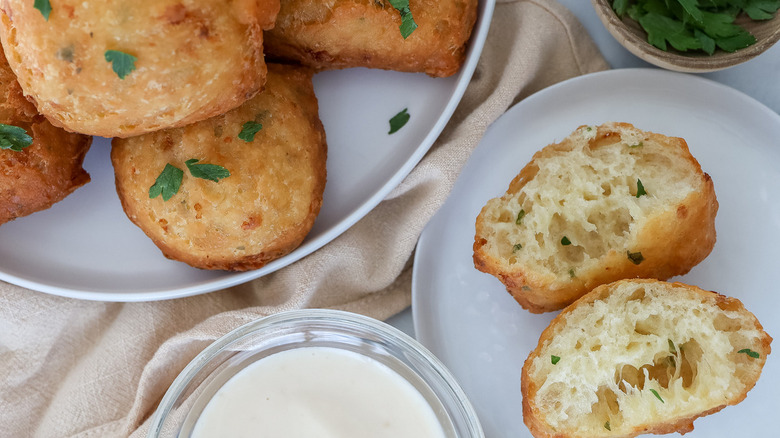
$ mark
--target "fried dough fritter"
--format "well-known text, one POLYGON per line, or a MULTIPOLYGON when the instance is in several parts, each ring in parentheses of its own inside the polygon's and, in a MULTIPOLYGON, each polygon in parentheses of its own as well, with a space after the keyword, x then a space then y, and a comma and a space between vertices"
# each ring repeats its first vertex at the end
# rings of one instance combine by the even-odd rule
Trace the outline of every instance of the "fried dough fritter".
POLYGON ((294 250, 309 232, 320 209, 325 184, 327 145, 312 84, 312 71, 304 68, 269 64, 268 79, 265 90, 239 107, 225 114, 181 128, 166 130, 126 139, 114 139, 111 156, 115 171, 117 191, 127 216, 147 234, 168 258, 185 262, 198 268, 242 271, 256 269, 294 250), (179 191, 165 202, 161 196, 150 198, 150 189, 168 163, 184 171, 179 191), (192 159, 202 163, 222 166, 230 172, 230 176, 216 182, 194 177, 185 162, 192 159), (263 125, 250 141, 243 128, 249 122, 263 125))
POLYGON ((114 0, 91 2, 64 0, 53 2, 48 18, 28 0, 5 0, 0 6, 0 37, 10 64, 27 96, 34 100, 39 111, 55 125, 76 132, 107 137, 127 137, 165 128, 185 125, 223 113, 238 106, 259 91, 264 83, 266 69, 262 51, 263 29, 272 28, 280 0, 140 0, 136 1, 114 0))
POLYGON ((89 175, 82 167, 83 160, 90 146, 92 138, 87 136, 67 132, 50 124, 23 95, 22 91, 1 50, 0 51, 0 123, 24 128, 33 139, 32 144, 20 151, 8 149, 0 149, 0 224, 46 209, 64 198, 76 189, 90 181, 89 175))
POLYGON ((307 0, 281 0, 281 7, 274 29, 266 33, 265 51, 271 57, 293 60, 318 69, 335 69, 353 67, 366 67, 411 72, 424 72, 433 77, 443 77, 450 76, 457 72, 464 61, 466 45, 475 22, 477 13, 477 0, 410 0, 410 9, 418 28, 405 40, 398 29, 401 22, 400 13, 386 0, 328 0, 320 2, 311 2, 307 0))

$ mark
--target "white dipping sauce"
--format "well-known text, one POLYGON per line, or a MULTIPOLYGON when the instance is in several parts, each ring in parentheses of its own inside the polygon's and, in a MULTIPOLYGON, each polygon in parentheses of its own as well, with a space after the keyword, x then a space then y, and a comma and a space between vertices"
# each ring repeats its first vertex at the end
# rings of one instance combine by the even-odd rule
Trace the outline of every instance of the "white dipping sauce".
POLYGON ((222 437, 282 437, 286 438, 347 437, 405 437, 445 438, 444 432, 432 408, 418 391, 399 374, 375 360, 356 353, 329 347, 306 347, 280 352, 257 361, 240 371, 223 385, 204 409, 193 430, 191 438, 222 437))

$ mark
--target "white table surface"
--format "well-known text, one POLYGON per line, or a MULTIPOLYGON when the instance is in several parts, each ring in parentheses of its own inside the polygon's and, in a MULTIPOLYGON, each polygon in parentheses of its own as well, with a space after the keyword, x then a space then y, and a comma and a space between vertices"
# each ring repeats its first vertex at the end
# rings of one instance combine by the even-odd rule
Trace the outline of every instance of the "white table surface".
MULTIPOLYGON (((752 97, 767 106, 775 112, 780 114, 780 44, 777 44, 763 54, 749 61, 738 66, 716 72, 701 74, 700 76, 728 85, 752 97)), ((612 68, 631 68, 644 67, 657 68, 633 55, 619 44, 603 26, 591 4, 590 0, 557 0, 568 8, 582 23, 601 51, 606 60, 612 68)), ((387 322, 414 337, 414 329, 410 307, 399 314, 391 318, 387 322)))

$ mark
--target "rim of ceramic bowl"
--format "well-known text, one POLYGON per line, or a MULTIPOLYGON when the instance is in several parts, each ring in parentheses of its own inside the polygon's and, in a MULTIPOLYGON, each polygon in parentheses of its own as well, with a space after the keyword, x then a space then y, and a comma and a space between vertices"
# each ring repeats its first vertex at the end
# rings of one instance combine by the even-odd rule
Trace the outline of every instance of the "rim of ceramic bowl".
POLYGON ((419 342, 408 335, 384 322, 362 315, 346 311, 327 309, 301 309, 285 311, 259 318, 236 328, 216 340, 196 355, 171 383, 151 418, 148 438, 158 437, 162 431, 166 419, 183 393, 200 372, 221 353, 230 350, 230 346, 253 334, 268 331, 267 338, 274 339, 273 328, 289 327, 296 324, 305 325, 315 325, 318 330, 342 330, 346 329, 359 330, 378 337, 384 342, 388 342, 401 349, 408 360, 410 354, 416 367, 422 365, 426 370, 425 377, 403 360, 403 365, 426 384, 441 404, 454 427, 458 423, 468 433, 467 437, 483 438, 484 434, 475 411, 468 398, 452 374, 441 361, 419 342), (447 403, 444 399, 449 399, 451 403, 447 403))

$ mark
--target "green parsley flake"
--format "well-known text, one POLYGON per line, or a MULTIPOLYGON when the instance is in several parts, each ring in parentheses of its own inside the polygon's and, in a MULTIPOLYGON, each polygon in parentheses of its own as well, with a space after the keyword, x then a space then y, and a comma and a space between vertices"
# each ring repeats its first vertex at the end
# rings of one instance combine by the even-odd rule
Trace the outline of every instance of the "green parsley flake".
POLYGON ((516 220, 516 224, 519 225, 522 223, 522 220, 526 213, 524 210, 525 209, 521 209, 518 214, 516 220))
POLYGON ((576 276, 575 270, 572 268, 568 270, 568 271, 570 278, 575 278, 576 276))
POLYGON ((644 262, 644 258, 641 252, 637 252, 633 253, 627 251, 627 256, 630 261, 636 265, 639 265, 643 260, 644 262))
POLYGON ((677 351, 676 350, 675 345, 671 339, 668 339, 669 351, 670 353, 675 354, 676 354, 677 351))
POLYGON ((49 0, 34 0, 34 8, 39 10, 46 21, 48 21, 52 8, 49 0))
POLYGON ((112 68, 119 78, 123 79, 134 70, 136 69, 134 62, 138 60, 135 56, 116 50, 107 50, 105 53, 105 60, 112 63, 112 68))
POLYGON ((746 354, 750 357, 755 359, 760 357, 760 355, 759 353, 747 348, 745 349, 739 350, 738 353, 742 353, 746 354))
POLYGON ((410 120, 410 116, 408 112, 407 113, 408 108, 404 108, 401 112, 398 113, 389 120, 390 129, 388 134, 392 134, 398 131, 410 120))
POLYGON ((190 159, 185 162, 186 165, 193 177, 204 179, 216 182, 219 182, 219 180, 230 176, 230 172, 225 168, 221 166, 213 164, 195 164, 200 161, 197 159, 190 159))
POLYGON ((637 190, 636 197, 638 198, 644 195, 647 195, 647 193, 640 179, 637 179, 637 190))
POLYGON ((610 423, 608 420, 606 423, 605 421, 604 427, 606 430, 611 431, 610 423))
POLYGON ((520 243, 518 243, 513 246, 513 252, 515 252, 523 247, 522 246, 520 243))
POLYGON ((402 22, 399 28, 401 34, 404 39, 408 38, 411 34, 418 26, 414 20, 410 9, 409 0, 389 0, 390 3, 400 14, 402 22))
POLYGON ((665 403, 661 396, 659 394, 655 389, 650 389, 650 392, 663 403, 665 403))
POLYGON ((31 145, 34 139, 29 135, 25 129, 12 125, 0 124, 0 149, 7 149, 18 152, 31 145))
POLYGON ((183 171, 180 169, 170 164, 166 164, 165 167, 149 190, 149 198, 152 199, 162 195, 163 200, 166 201, 173 197, 178 191, 181 185, 183 177, 183 171))
POLYGON ((551 355, 551 362, 554 366, 555 365, 560 361, 560 357, 559 356, 551 355))
POLYGON ((629 148, 634 148, 641 147, 643 146, 643 142, 641 140, 640 142, 636 144, 628 145, 629 148))
POLYGON ((564 236, 561 240, 561 245, 566 246, 571 245, 571 242, 568 237, 564 236))
POLYGON ((257 132, 258 132, 263 128, 262 124, 254 121, 246 121, 242 126, 242 131, 238 134, 238 138, 246 142, 252 142, 257 132))

